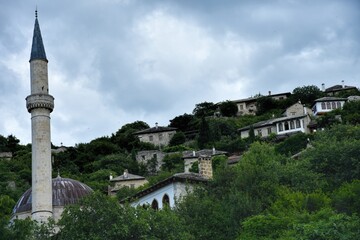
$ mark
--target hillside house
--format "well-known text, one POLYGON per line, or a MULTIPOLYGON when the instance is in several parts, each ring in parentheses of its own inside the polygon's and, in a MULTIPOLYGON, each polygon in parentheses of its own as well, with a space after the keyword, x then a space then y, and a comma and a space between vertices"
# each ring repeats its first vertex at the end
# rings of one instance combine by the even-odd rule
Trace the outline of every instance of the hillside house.
POLYGON ((285 116, 278 118, 274 118, 263 121, 258 122, 252 125, 247 126, 242 128, 238 130, 240 132, 241 138, 245 138, 249 137, 249 133, 253 127, 255 137, 256 136, 261 137, 267 137, 273 134, 278 135, 276 136, 290 134, 298 132, 302 132, 307 133, 309 132, 308 125, 311 121, 310 116, 312 112, 309 108, 305 107, 300 103, 296 103, 291 106, 284 111, 283 115, 285 116))
MULTIPOLYGON (((239 116, 244 115, 255 115, 257 110, 257 99, 264 96, 259 96, 257 97, 253 97, 237 100, 231 101, 233 102, 237 105, 238 111, 237 115, 239 116)), ((290 92, 275 94, 271 94, 270 90, 269 93, 268 97, 270 97, 275 100, 282 100, 288 98, 291 94, 290 92)))
POLYGON ((200 156, 209 156, 212 158, 216 156, 224 156, 228 153, 225 151, 219 151, 214 148, 212 149, 204 149, 197 151, 187 151, 183 152, 184 167, 184 171, 185 173, 189 173, 191 168, 192 167, 194 163, 198 163, 198 160, 200 156))
POLYGON ((120 189, 124 187, 133 188, 137 188, 147 183, 148 182, 145 178, 145 177, 132 174, 128 173, 128 170, 126 169, 123 174, 119 176, 114 178, 110 175, 110 182, 114 184, 114 186, 113 187, 109 186, 108 189, 108 195, 116 195, 116 192, 120 189))
POLYGON ((327 88, 325 88, 325 84, 322 84, 322 89, 324 93, 328 96, 336 96, 340 93, 353 91, 354 89, 356 92, 357 88, 354 86, 348 86, 344 84, 344 82, 343 80, 341 85, 335 85, 331 87, 327 88))
POLYGON ((164 127, 160 126, 156 123, 155 127, 150 128, 133 133, 138 137, 141 142, 145 142, 154 144, 156 146, 167 146, 169 143, 171 139, 176 132, 176 128, 170 127, 164 127))
POLYGON ((335 109, 342 109, 345 103, 348 99, 347 98, 329 97, 324 97, 315 100, 313 105, 312 107, 313 115, 316 116, 324 114, 331 111, 335 109))
POLYGON ((199 183, 204 183, 208 181, 212 178, 212 164, 211 157, 205 156, 201 156, 198 158, 199 164, 199 173, 178 173, 136 194, 130 198, 130 203, 132 207, 141 206, 149 206, 155 209, 161 209, 167 206, 173 208, 178 200, 179 201, 190 192, 193 191, 194 187, 199 183))

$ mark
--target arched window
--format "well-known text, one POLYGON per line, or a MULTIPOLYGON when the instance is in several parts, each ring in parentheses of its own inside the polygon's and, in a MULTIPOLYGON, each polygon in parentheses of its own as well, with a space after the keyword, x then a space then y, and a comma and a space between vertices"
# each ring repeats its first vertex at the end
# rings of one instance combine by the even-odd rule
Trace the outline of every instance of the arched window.
POLYGON ((151 205, 151 206, 154 210, 158 210, 158 203, 156 199, 154 199, 151 205))
POLYGON ((169 207, 170 205, 170 200, 168 195, 166 194, 165 194, 162 199, 163 209, 165 207, 169 207))
POLYGON ((296 128, 301 128, 300 120, 298 118, 296 121, 296 128))

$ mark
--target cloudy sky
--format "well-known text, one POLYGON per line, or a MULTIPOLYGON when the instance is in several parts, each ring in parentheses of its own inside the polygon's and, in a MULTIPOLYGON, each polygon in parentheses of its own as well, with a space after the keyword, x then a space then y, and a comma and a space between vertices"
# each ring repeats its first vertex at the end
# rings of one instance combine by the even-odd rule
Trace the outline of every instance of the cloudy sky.
POLYGON ((261 1, 239 0, 150 0, 56 0, 52 1, 40 0, 12 0, 1 3, 0 17, 0 135, 14 134, 24 144, 31 142, 30 115, 25 108, 25 97, 30 94, 29 61, 34 23, 34 12, 36 4, 39 12, 39 21, 48 61, 50 93, 55 97, 55 108, 52 116, 52 144, 69 146, 79 143, 86 143, 98 137, 111 135, 125 124, 141 120, 152 126, 157 122, 165 127, 176 116, 192 112, 196 104, 204 101, 215 102, 245 98, 257 94, 288 92, 299 86, 312 85, 330 87, 344 80, 346 85, 360 87, 360 1, 342 0, 265 0, 261 1))

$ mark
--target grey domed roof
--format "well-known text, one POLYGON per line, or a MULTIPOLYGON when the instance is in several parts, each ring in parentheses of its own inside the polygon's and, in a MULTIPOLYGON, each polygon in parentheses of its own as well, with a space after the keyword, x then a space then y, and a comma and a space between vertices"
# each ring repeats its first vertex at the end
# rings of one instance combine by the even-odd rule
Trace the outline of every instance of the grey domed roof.
MULTIPOLYGON (((91 188, 85 184, 75 180, 67 178, 62 178, 59 176, 56 178, 52 179, 52 200, 53 206, 63 206, 76 203, 83 197, 93 192, 91 188)), ((30 188, 21 196, 19 200, 15 206, 13 210, 13 214, 23 212, 30 211, 32 206, 32 189, 30 188)))

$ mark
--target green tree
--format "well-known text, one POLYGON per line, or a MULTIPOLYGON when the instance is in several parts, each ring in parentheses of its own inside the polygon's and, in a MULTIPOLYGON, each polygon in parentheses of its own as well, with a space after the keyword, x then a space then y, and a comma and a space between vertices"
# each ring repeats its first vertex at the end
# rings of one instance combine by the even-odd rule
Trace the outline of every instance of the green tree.
POLYGON ((134 135, 135 132, 149 128, 148 124, 142 121, 134 121, 136 122, 126 124, 119 129, 116 133, 111 136, 111 140, 120 147, 127 150, 129 153, 134 148, 139 148, 140 146, 140 142, 137 136, 134 135))
POLYGON ((221 102, 219 105, 220 112, 222 116, 228 117, 232 117, 236 116, 238 110, 237 106, 234 102, 227 100, 228 101, 221 102))
POLYGON ((200 149, 205 147, 208 142, 209 144, 210 140, 210 130, 209 125, 205 118, 203 117, 201 120, 198 139, 197 142, 198 142, 198 146, 200 149))
POLYGON ((355 213, 359 216, 360 216, 360 180, 355 180, 350 183, 345 183, 338 189, 334 192, 333 197, 333 205, 335 209, 339 212, 345 213, 349 215, 351 215, 355 213))
POLYGON ((170 121, 169 127, 173 127, 178 129, 180 131, 184 132, 196 130, 198 124, 194 116, 194 115, 183 113, 185 114, 177 116, 171 120, 170 121))
POLYGON ((311 106, 315 100, 324 96, 324 94, 317 86, 313 85, 307 85, 309 86, 298 87, 293 90, 291 97, 293 100, 295 102, 300 100, 302 104, 307 104, 305 105, 311 106))
POLYGON ((196 104, 194 109, 193 112, 194 115, 199 118, 203 118, 209 116, 213 116, 217 108, 217 107, 214 103, 210 102, 201 102, 203 103, 196 104))
POLYGON ((171 139, 169 143, 170 146, 174 146, 183 144, 184 142, 185 144, 186 139, 185 134, 183 132, 179 131, 174 134, 174 135, 171 139))

